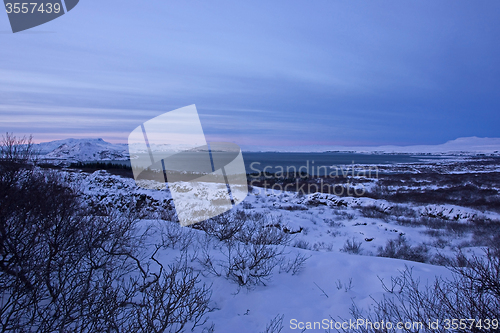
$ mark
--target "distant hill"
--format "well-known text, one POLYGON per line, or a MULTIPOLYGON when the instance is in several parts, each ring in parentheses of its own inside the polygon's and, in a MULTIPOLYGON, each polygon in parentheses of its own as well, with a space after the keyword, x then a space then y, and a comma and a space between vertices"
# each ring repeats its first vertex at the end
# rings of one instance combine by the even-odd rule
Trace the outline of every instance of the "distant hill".
POLYGON ((37 147, 46 159, 53 160, 86 161, 111 160, 125 160, 129 158, 128 149, 127 145, 123 144, 114 144, 107 142, 102 139, 73 139, 68 139, 46 142, 38 144, 37 147))
POLYGON ((443 144, 433 145, 423 145, 401 146, 394 145, 376 146, 328 146, 322 145, 287 147, 252 147, 249 149, 242 148, 246 151, 269 151, 292 152, 323 152, 327 151, 334 152, 347 152, 385 154, 412 154, 451 155, 466 155, 489 154, 500 155, 500 138, 464 137, 449 141, 443 144))

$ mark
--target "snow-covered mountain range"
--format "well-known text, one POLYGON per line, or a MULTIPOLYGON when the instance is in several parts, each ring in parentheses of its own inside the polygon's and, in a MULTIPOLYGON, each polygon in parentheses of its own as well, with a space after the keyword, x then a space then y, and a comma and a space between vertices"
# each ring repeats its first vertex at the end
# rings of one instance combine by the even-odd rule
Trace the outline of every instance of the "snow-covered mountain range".
MULTIPOLYGON (((357 152, 362 152, 375 153, 379 152, 384 153, 400 153, 423 154, 467 154, 471 153, 480 154, 498 154, 500 151, 500 138, 463 137, 453 140, 451 140, 443 144, 435 145, 425 145, 399 146, 391 145, 375 147, 345 147, 346 150, 353 150, 357 152)), ((339 150, 344 151, 344 148, 339 150)))
MULTIPOLYGON (((466 155, 487 154, 500 155, 500 138, 489 138, 467 137, 455 139, 439 145, 428 145, 398 146, 392 145, 373 147, 324 146, 271 147, 252 147, 248 149, 242 149, 245 151, 269 151, 292 152, 322 152, 326 151, 345 152, 367 153, 374 154, 401 154, 466 155)), ((39 143, 37 147, 45 158, 49 160, 87 161, 110 160, 125 160, 129 159, 128 144, 115 144, 107 142, 102 139, 68 139, 39 143)), ((180 151, 183 147, 174 147, 170 145, 157 145, 152 147, 154 151, 180 151)))
POLYGON ((500 138, 481 138, 475 137, 464 137, 449 141, 443 144, 433 145, 421 145, 401 146, 395 145, 373 146, 346 146, 334 145, 330 146, 322 145, 298 145, 294 147, 252 147, 248 149, 243 145, 243 151, 264 151, 287 152, 326 152, 324 151, 337 152, 370 153, 371 154, 425 154, 440 155, 444 154, 449 155, 460 155, 491 154, 500 155, 500 138))

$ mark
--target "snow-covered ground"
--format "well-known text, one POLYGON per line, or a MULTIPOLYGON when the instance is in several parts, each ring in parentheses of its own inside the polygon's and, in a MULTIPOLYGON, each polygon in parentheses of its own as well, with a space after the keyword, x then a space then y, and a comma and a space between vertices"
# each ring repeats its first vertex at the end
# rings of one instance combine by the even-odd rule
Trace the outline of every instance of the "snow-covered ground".
MULTIPOLYGON (((233 208, 233 212, 240 210, 264 220, 267 227, 276 227, 287 232, 291 238, 285 248, 281 263, 274 268, 270 279, 261 284, 243 286, 223 274, 219 276, 206 267, 207 257, 214 263, 220 262, 219 272, 223 271, 224 263, 227 259, 222 243, 208 240, 204 232, 195 228, 181 227, 171 221, 173 216, 164 213, 172 204, 171 197, 162 184, 149 181, 149 189, 138 187, 133 179, 122 178, 100 170, 90 174, 79 172, 67 172, 72 184, 82 189, 88 203, 125 210, 134 207, 142 211, 141 222, 144 226, 154 226, 158 232, 152 232, 148 241, 150 245, 161 243, 166 232, 188 240, 189 245, 184 255, 189 258, 190 265, 200 272, 200 280, 212 286, 211 310, 207 324, 215 323, 215 332, 264 332, 271 319, 283 317, 283 332, 304 331, 298 327, 306 326, 308 322, 320 322, 323 329, 307 330, 320 332, 337 331, 325 329, 326 321, 332 325, 336 322, 352 319, 349 309, 353 303, 366 310, 384 296, 391 296, 382 286, 381 280, 387 282, 407 267, 412 267, 413 273, 423 284, 433 281, 436 276, 450 276, 449 270, 441 266, 376 256, 389 240, 396 240, 402 237, 413 247, 423 246, 430 261, 439 254, 451 256, 458 247, 466 253, 479 253, 479 247, 471 241, 471 234, 455 234, 439 229, 433 234, 428 226, 402 222, 401 218, 414 219, 431 218, 444 223, 470 224, 474 218, 486 218, 490 220, 500 220, 499 214, 494 212, 483 212, 470 208, 448 205, 429 205, 395 204, 379 199, 344 197, 319 193, 300 195, 294 192, 281 192, 255 188, 240 205, 233 208), (286 266, 297 258, 307 258, 300 270, 294 274, 286 266), (357 251, 345 250, 348 242, 359 245, 357 251)), ((182 254, 181 245, 172 244, 159 251, 158 259, 166 265, 182 254)), ((194 331, 202 332, 202 326, 194 331)))

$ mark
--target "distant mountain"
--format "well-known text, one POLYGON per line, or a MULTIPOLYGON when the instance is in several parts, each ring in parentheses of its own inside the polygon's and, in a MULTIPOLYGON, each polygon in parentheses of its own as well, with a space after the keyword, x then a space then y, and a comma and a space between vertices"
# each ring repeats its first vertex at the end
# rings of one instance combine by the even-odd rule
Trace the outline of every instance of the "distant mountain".
POLYGON ((127 145, 123 144, 114 144, 107 142, 102 139, 71 139, 58 140, 50 142, 46 142, 38 144, 37 147, 45 159, 52 160, 86 161, 107 160, 125 160, 129 158, 128 149, 127 145))
POLYGON ((420 153, 443 154, 447 153, 452 154, 472 153, 497 154, 500 152, 500 138, 490 138, 468 137, 464 137, 462 138, 458 138, 439 145, 426 145, 404 146, 400 147, 396 146, 384 146, 378 148, 383 148, 382 150, 386 152, 403 153, 420 153))
POLYGON ((244 151, 268 151, 291 152, 351 152, 360 153, 383 154, 413 154, 452 155, 466 155, 489 154, 500 155, 500 138, 464 137, 449 141, 443 144, 433 145, 423 145, 401 146, 392 145, 378 146, 328 146, 322 145, 286 147, 249 147, 250 149, 243 147, 244 151))

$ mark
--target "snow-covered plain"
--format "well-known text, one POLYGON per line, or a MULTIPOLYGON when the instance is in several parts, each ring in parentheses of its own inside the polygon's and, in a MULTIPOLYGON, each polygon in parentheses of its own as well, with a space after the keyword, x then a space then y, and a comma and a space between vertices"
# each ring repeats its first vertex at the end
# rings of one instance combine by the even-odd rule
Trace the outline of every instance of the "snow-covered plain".
MULTIPOLYGON (((182 244, 172 244, 163 248, 158 254, 158 260, 167 265, 182 256, 199 272, 201 281, 212 286, 211 311, 206 325, 215 324, 215 332, 264 332, 273 318, 283 317, 283 332, 303 332, 299 323, 320 322, 322 327, 306 331, 335 332, 335 327, 326 329, 326 322, 332 324, 353 318, 349 309, 353 303, 366 310, 383 297, 392 295, 383 288, 381 281, 387 282, 406 268, 411 267, 415 276, 420 278, 421 283, 432 282, 436 276, 450 276, 449 271, 442 266, 390 258, 377 257, 378 249, 385 246, 388 240, 404 237, 411 246, 426 246, 429 259, 439 254, 451 256, 458 247, 467 253, 479 253, 480 248, 471 243, 470 234, 449 234, 437 231, 438 236, 429 234, 429 227, 422 225, 406 225, 390 214, 383 217, 366 217, 362 209, 381 211, 404 210, 408 216, 431 217, 444 222, 468 224, 477 216, 499 221, 500 215, 494 212, 483 212, 470 208, 451 205, 429 205, 395 204, 388 201, 368 198, 340 197, 330 194, 319 193, 300 195, 294 192, 279 192, 255 187, 243 202, 232 209, 263 217, 267 225, 289 230, 291 238, 285 249, 282 263, 274 268, 270 279, 260 284, 242 286, 233 279, 210 272, 204 263, 208 252, 212 261, 223 263, 226 259, 222 245, 215 241, 208 241, 204 232, 195 228, 181 227, 161 212, 172 204, 171 197, 162 184, 147 180, 149 189, 138 187, 133 179, 119 177, 104 171, 97 171, 90 174, 76 171, 65 171, 73 185, 82 189, 89 204, 126 210, 133 207, 142 209, 141 223, 144 227, 151 226, 159 232, 152 232, 148 240, 151 247, 143 250, 152 251, 153 245, 161 243, 165 232, 184 235, 184 242, 188 244, 186 252, 181 251, 182 244), (299 254, 308 259, 296 274, 286 271, 287 263, 294 260, 299 254), (360 244, 359 254, 345 253, 346 241, 360 244)), ((196 188, 188 191, 203 191, 203 183, 196 188)), ((203 327, 197 327, 195 332, 203 332, 203 327)))

